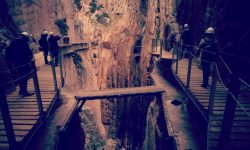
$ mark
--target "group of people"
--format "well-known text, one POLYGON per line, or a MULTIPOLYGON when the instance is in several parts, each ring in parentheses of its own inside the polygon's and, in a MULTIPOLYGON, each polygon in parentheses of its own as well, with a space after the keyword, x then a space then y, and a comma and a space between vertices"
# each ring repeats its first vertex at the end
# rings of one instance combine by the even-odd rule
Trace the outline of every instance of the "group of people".
MULTIPOLYGON (((34 56, 32 51, 29 46, 31 38, 33 42, 37 43, 33 37, 32 35, 27 32, 21 32, 20 37, 12 41, 8 47, 5 52, 5 56, 6 60, 9 64, 13 65, 13 68, 16 68, 18 76, 18 83, 20 88, 19 93, 20 96, 24 97, 33 95, 35 93, 32 93, 28 92, 27 88, 28 80, 30 77, 32 73, 31 62, 34 61, 34 56)), ((40 47, 39 50, 43 51, 45 64, 49 64, 48 59, 48 55, 50 51, 51 58, 55 61, 55 66, 58 66, 58 53, 59 49, 58 40, 61 38, 58 36, 54 36, 52 32, 48 33, 48 31, 44 31, 41 35, 41 37, 38 42, 40 47), (47 36, 50 35, 49 37, 47 36)))
POLYGON ((53 60, 55 60, 55 66, 58 66, 58 56, 57 58, 59 49, 58 41, 60 40, 60 37, 58 36, 53 35, 53 32, 44 31, 41 35, 41 37, 38 42, 40 47, 39 48, 40 51, 43 51, 44 56, 44 60, 45 64, 49 64, 48 59, 48 57, 49 51, 52 59, 53 60))
MULTIPOLYGON (((208 88, 208 84, 210 72, 210 67, 212 63, 213 62, 214 62, 218 53, 218 43, 215 36, 215 31, 213 27, 209 27, 205 32, 204 38, 200 40, 200 42, 197 50, 194 54, 200 56, 203 73, 203 81, 201 86, 204 88, 208 88)), ((183 57, 189 57, 187 56, 191 53, 189 52, 194 52, 193 45, 193 38, 192 33, 188 24, 185 24, 181 36, 182 47, 183 57)))

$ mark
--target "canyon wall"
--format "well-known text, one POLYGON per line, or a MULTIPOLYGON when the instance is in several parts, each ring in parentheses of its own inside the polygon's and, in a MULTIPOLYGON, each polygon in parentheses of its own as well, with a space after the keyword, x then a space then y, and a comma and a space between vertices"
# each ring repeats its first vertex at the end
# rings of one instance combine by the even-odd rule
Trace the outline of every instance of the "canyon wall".
MULTIPOLYGON (((59 0, 12 0, 4 1, 5 6, 1 4, 5 13, 1 12, 1 16, 5 22, 2 23, 8 28, 3 32, 13 32, 14 36, 19 32, 26 31, 33 34, 36 39, 39 39, 41 33, 46 30, 55 34, 63 36, 60 30, 55 23, 59 20, 65 22, 69 28, 67 34, 73 43, 83 41, 90 43, 90 49, 76 52, 73 56, 69 56, 65 57, 64 68, 65 86, 72 88, 83 88, 87 90, 95 90, 109 88, 117 88, 152 85, 148 70, 152 48, 152 39, 163 38, 166 33, 164 31, 169 22, 175 23, 166 19, 169 15, 165 12, 171 12, 172 8, 168 1, 160 0, 142 0, 138 1, 126 0, 81 0, 77 1, 59 0), (77 58, 81 58, 81 61, 76 61, 77 58), (8 19, 14 21, 7 21, 8 19)), ((158 124, 153 122, 152 116, 148 116, 148 108, 154 97, 131 97, 133 98, 115 99, 110 99, 95 103, 91 108, 95 110, 100 107, 102 111, 96 111, 95 117, 98 123, 97 126, 100 128, 104 127, 106 131, 104 136, 108 139, 116 139, 120 140, 121 145, 129 149, 141 149, 145 144, 148 145, 148 140, 145 136, 147 130, 147 124, 158 124)), ((10 36, 5 38, 11 40, 10 36)), ((156 143, 155 140, 150 142, 156 143)))

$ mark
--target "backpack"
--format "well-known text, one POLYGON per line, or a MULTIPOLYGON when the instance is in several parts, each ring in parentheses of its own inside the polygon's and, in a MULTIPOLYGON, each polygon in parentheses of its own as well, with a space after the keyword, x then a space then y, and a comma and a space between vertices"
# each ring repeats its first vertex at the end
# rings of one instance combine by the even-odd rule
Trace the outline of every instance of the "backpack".
POLYGON ((5 52, 5 57, 7 61, 12 62, 15 60, 15 56, 14 58, 15 54, 15 51, 18 46, 18 40, 17 39, 13 41, 12 41, 8 47, 7 48, 5 52))

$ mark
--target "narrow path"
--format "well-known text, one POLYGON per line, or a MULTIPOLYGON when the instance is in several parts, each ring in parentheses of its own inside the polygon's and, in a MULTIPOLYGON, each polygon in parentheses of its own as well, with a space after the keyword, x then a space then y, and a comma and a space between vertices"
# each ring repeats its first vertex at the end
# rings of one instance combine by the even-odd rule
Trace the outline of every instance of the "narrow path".
POLYGON ((191 149, 206 149, 206 148, 203 143, 202 138, 198 137, 203 135, 201 134, 206 134, 206 130, 202 131, 203 130, 196 130, 200 128, 198 125, 198 121, 197 123, 194 119, 192 119, 187 110, 185 103, 185 99, 184 95, 169 82, 168 79, 165 79, 162 74, 159 67, 155 67, 154 71, 152 74, 152 76, 156 84, 156 85, 160 86, 166 90, 166 98, 164 101, 164 111, 170 134, 176 138, 177 144, 178 149, 182 150, 191 149), (171 104, 171 101, 176 99, 183 102, 183 104, 178 106, 171 104))
MULTIPOLYGON (((22 97, 18 94, 19 90, 19 86, 17 86, 15 91, 7 95, 6 96, 13 128, 16 140, 16 141, 21 147, 25 147, 26 145, 43 123, 45 120, 45 116, 39 114, 39 112, 36 95, 35 94, 31 96, 26 97, 22 97)), ((35 55, 35 59, 37 64, 36 67, 38 68, 37 73, 40 91, 43 109, 46 114, 50 113, 52 107, 54 103, 58 97, 58 92, 54 88, 54 84, 51 66, 43 64, 43 58, 41 53, 35 55)), ((3 120, 2 114, 0 111, 0 149, 9 149, 9 141, 8 141, 3 120)), ((28 91, 35 93, 35 87, 34 89, 33 79, 28 79, 28 91)), ((57 66, 56 70, 57 78, 57 82, 60 86, 59 73, 59 69, 57 66)))
MULTIPOLYGON (((216 82, 216 90, 214 93, 214 100, 211 114, 208 114, 209 108, 212 83, 212 78, 210 74, 209 87, 205 89, 199 85, 203 84, 202 83, 202 70, 198 68, 198 63, 197 59, 193 59, 192 63, 189 88, 186 87, 188 67, 188 60, 184 58, 178 61, 178 74, 175 74, 175 77, 181 87, 185 90, 186 94, 199 111, 199 113, 203 116, 207 123, 208 128, 207 141, 208 149, 216 149, 220 146, 220 142, 227 137, 229 137, 228 142, 225 147, 236 149, 249 149, 250 145, 249 132, 250 134, 250 116, 248 113, 250 110, 249 104, 250 105, 248 96, 242 92, 249 93, 248 88, 245 84, 239 82, 239 98, 232 97, 228 90, 230 91, 229 86, 227 87, 223 84, 230 85, 232 80, 226 82, 222 80, 227 80, 230 78, 225 76, 225 71, 219 64, 216 68, 216 76, 218 76, 218 80, 216 82), (222 131, 232 124, 232 127, 229 127, 228 131, 222 131), (219 69, 224 70, 221 73, 219 70, 219 69), (225 123, 224 125, 224 119, 227 119, 225 123), (222 135, 224 136, 223 138, 219 137, 222 135), (223 76, 220 75, 224 72, 223 76), (229 102, 227 107, 226 103, 229 102)), ((173 64, 172 68, 174 73, 175 71, 177 62, 173 64)), ((234 86, 237 87, 237 84, 234 86)))

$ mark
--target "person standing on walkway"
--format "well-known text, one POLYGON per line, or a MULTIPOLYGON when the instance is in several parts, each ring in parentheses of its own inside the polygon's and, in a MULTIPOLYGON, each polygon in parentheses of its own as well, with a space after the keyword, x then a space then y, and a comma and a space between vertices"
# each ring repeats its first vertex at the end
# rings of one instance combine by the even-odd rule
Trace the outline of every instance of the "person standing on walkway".
POLYGON ((44 59, 45 64, 48 64, 48 60, 47 56, 48 58, 49 48, 49 44, 47 39, 48 35, 48 31, 44 31, 43 35, 42 33, 41 36, 41 37, 39 41, 38 40, 40 48, 39 49, 43 51, 44 59))
POLYGON ((182 32, 181 39, 182 45, 181 43, 182 47, 182 51, 183 51, 182 57, 186 58, 188 57, 188 53, 191 52, 193 44, 193 36, 188 24, 186 24, 185 23, 184 28, 182 32))
POLYGON ((217 57, 218 49, 218 43, 215 37, 215 31, 213 27, 209 27, 206 31, 205 33, 205 37, 201 40, 199 45, 199 49, 201 49, 201 63, 203 71, 203 81, 201 86, 204 88, 207 88, 208 86, 209 77, 210 73, 210 67, 212 62, 215 61, 216 55, 217 57))
POLYGON ((31 62, 33 58, 33 54, 29 47, 29 34, 26 32, 22 32, 20 38, 15 40, 11 42, 10 46, 6 49, 5 55, 7 60, 12 63, 14 64, 15 68, 17 68, 17 72, 19 77, 19 84, 20 88, 19 95, 23 96, 23 97, 32 95, 35 93, 29 93, 27 90, 27 88, 28 80, 31 75, 31 70, 32 72, 31 66, 31 62))
POLYGON ((58 66, 58 53, 59 49, 58 40, 60 40, 60 37, 58 36, 54 36, 52 31, 51 33, 50 31, 50 36, 48 42, 49 40, 50 53, 52 58, 55 62, 55 66, 58 66))

